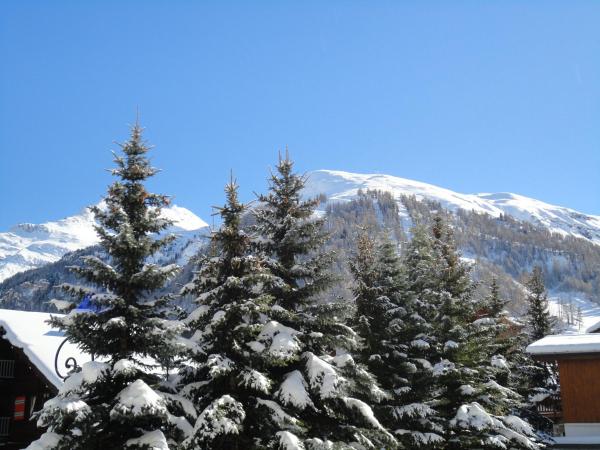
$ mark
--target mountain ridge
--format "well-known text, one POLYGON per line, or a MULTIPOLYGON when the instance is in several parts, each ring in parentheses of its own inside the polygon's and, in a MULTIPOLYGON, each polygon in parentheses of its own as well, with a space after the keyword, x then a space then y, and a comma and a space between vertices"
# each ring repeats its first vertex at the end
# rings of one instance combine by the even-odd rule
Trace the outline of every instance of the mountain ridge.
MULTIPOLYGON (((77 214, 59 220, 46 222, 41 224, 23 223, 12 226, 7 232, 0 232, 0 282, 15 274, 50 263, 57 261, 69 252, 92 246, 98 243, 98 238, 94 228, 95 222, 93 215, 88 208, 84 208, 77 214)), ((189 234, 208 226, 204 221, 188 209, 176 205, 172 205, 163 210, 163 216, 175 222, 169 231, 182 234, 189 234)))
MULTIPOLYGON (((400 217, 409 221, 409 215, 399 200, 403 196, 414 196, 418 200, 428 200, 439 202, 441 206, 453 212, 461 209, 497 217, 505 215, 546 228, 553 233, 585 239, 600 246, 600 216, 585 214, 570 208, 554 205, 517 194, 505 192, 495 193, 462 194, 439 186, 386 174, 365 174, 323 169, 309 172, 304 195, 311 197, 325 194, 328 203, 348 201, 357 198, 359 191, 375 190, 391 193, 398 203, 400 217)), ((0 282, 17 273, 57 261, 67 253, 97 244, 98 240, 95 232, 93 214, 85 207, 78 214, 61 219, 40 224, 23 223, 14 226, 5 232, 0 232, 0 282)), ((185 207, 172 205, 165 209, 165 216, 176 223, 172 231, 185 235, 188 240, 197 231, 209 225, 185 207)))
MULTIPOLYGON (((331 294, 350 301, 352 297, 352 278, 346 263, 355 252, 357 229, 368 229, 376 236, 389 236, 401 250, 410 238, 412 224, 430 225, 440 213, 452 228, 458 248, 464 257, 475 262, 473 277, 484 286, 492 277, 500 280, 505 298, 511 301, 511 310, 518 316, 523 313, 523 281, 534 266, 542 266, 548 290, 562 302, 571 305, 571 299, 600 303, 600 276, 596 268, 600 266, 600 246, 597 239, 600 229, 595 223, 596 217, 510 193, 461 194, 432 185, 387 175, 363 174, 323 170, 309 173, 304 196, 320 196, 316 214, 324 218, 329 237, 326 244, 327 251, 332 251, 336 259, 332 267, 339 280, 331 294)), ((78 282, 68 267, 80 263, 83 256, 91 254, 102 256, 102 250, 95 245, 69 252, 55 262, 41 261, 36 268, 18 273, 0 282, 0 307, 45 311, 50 310, 49 301, 55 298, 62 299, 65 294, 57 287, 62 283, 78 282)), ((206 245, 210 235, 208 227, 193 231, 178 230, 176 241, 153 256, 149 262, 162 265, 175 263, 182 267, 182 272, 164 291, 175 294, 188 282, 195 269, 190 258, 208 249, 206 245)), ((190 228, 206 224, 191 211, 175 206, 172 218, 185 217, 190 228)), ((17 232, 42 236, 53 227, 47 224, 25 224, 17 227, 17 232)), ((26 249, 34 254, 44 254, 44 242, 39 238, 26 249)), ((71 247, 84 247, 88 242, 83 234, 77 242, 66 240, 71 247)), ((86 223, 93 230, 88 218, 74 217, 63 220, 86 223)), ((252 218, 247 216, 246 225, 252 224, 252 218)), ((184 307, 190 299, 181 299, 184 307)), ((7 263, 0 258, 0 268, 7 263)))
POLYGON ((461 209, 497 217, 508 215, 516 219, 543 226, 553 233, 577 237, 589 240, 600 246, 600 216, 586 214, 567 207, 554 205, 518 194, 505 192, 495 193, 463 194, 430 184, 385 174, 360 174, 335 170, 322 169, 309 173, 306 194, 310 196, 325 194, 329 201, 346 201, 357 197, 359 190, 378 190, 392 193, 397 198, 403 195, 413 195, 419 200, 425 199, 439 202, 444 208, 454 212, 461 209))

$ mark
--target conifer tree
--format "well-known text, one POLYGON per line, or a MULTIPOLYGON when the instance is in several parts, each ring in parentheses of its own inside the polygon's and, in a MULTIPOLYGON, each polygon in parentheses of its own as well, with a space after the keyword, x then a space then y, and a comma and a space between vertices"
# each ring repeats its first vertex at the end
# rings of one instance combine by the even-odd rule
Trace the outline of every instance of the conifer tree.
POLYGON ((538 340, 549 334, 551 334, 555 324, 555 322, 549 312, 548 307, 547 295, 544 283, 541 267, 535 266, 526 284, 528 289, 527 302, 528 306, 527 315, 528 330, 531 342, 538 340))
POLYGON ((479 314, 481 323, 485 322, 485 331, 482 337, 482 345, 486 350, 487 354, 491 356, 495 367, 503 370, 496 375, 501 376, 504 385, 513 385, 511 380, 509 380, 513 368, 510 362, 511 358, 516 352, 520 352, 518 335, 515 335, 515 330, 516 324, 512 324, 505 309, 508 301, 501 296, 500 289, 496 277, 493 277, 489 286, 489 293, 483 300, 479 314))
MULTIPOLYGON (((531 426, 514 414, 519 404, 519 395, 500 383, 498 374, 505 359, 502 355, 495 355, 496 346, 486 347, 484 343, 493 341, 498 331, 497 318, 489 317, 485 302, 479 302, 473 297, 474 285, 471 280, 469 266, 461 260, 460 255, 456 250, 451 230, 440 218, 436 218, 432 227, 431 242, 425 246, 429 251, 418 251, 407 258, 409 280, 422 278, 418 284, 409 284, 422 304, 422 316, 427 318, 432 330, 423 336, 428 360, 432 365, 431 372, 435 380, 434 396, 430 400, 443 422, 445 449, 489 448, 537 448, 536 440, 531 426)), ((427 237, 416 235, 422 241, 427 243, 427 237)))
POLYGON ((89 283, 98 287, 94 291, 78 286, 63 286, 67 291, 80 298, 88 296, 95 312, 80 312, 74 309, 68 316, 51 318, 51 324, 63 331, 70 341, 97 359, 84 364, 81 371, 71 374, 54 398, 48 401, 39 415, 38 424, 49 430, 31 448, 77 449, 156 448, 164 449, 181 440, 191 427, 183 416, 181 403, 169 399, 170 391, 160 392, 165 385, 163 377, 156 374, 157 363, 168 354, 174 355, 179 351, 174 339, 177 330, 167 318, 170 296, 152 296, 154 292, 179 271, 176 265, 161 267, 147 262, 148 258, 175 238, 170 235, 156 236, 172 224, 161 216, 161 208, 169 204, 168 197, 147 192, 144 182, 158 172, 150 164, 147 156, 148 148, 143 140, 141 127, 137 123, 132 129, 130 140, 121 146, 123 155, 115 155, 116 168, 111 173, 119 179, 109 187, 104 206, 91 207, 98 224, 96 228, 102 248, 108 257, 107 261, 95 256, 84 257, 85 265, 72 269, 89 283))
POLYGON ((520 325, 509 318, 505 308, 508 303, 501 295, 497 279, 493 278, 489 288, 489 293, 483 300, 483 312, 482 319, 486 319, 486 333, 481 339, 483 347, 491 357, 491 368, 495 381, 504 387, 508 387, 519 395, 512 398, 513 402, 511 406, 518 416, 527 420, 536 430, 540 430, 540 417, 529 407, 528 397, 531 393, 529 375, 535 368, 531 359, 524 350, 525 339, 520 331, 520 325))
POLYGON ((306 177, 295 173, 293 169, 293 163, 286 150, 286 157, 279 157, 276 173, 272 173, 269 180, 269 192, 265 195, 258 195, 259 206, 253 209, 253 213, 256 223, 253 230, 255 237, 254 250, 264 256, 265 263, 273 274, 282 281, 269 292, 275 297, 277 305, 295 313, 284 319, 285 325, 301 331, 305 330, 320 333, 319 339, 313 339, 309 350, 318 355, 328 353, 337 348, 352 350, 355 346, 355 336, 350 328, 345 324, 342 317, 348 309, 344 303, 325 298, 325 294, 335 279, 330 270, 334 257, 332 252, 324 252, 323 247, 328 237, 324 229, 324 219, 314 215, 319 199, 302 199, 302 190, 306 182, 306 177))
POLYGON ((399 259, 394 260, 393 250, 390 243, 386 241, 386 249, 391 249, 391 253, 387 255, 389 259, 389 265, 385 265, 382 260, 382 249, 377 247, 376 243, 366 231, 359 235, 357 242, 357 249, 356 253, 350 262, 350 269, 354 277, 355 285, 354 292, 355 296, 356 312, 354 321, 360 337, 363 341, 360 352, 364 361, 372 355, 371 351, 377 347, 387 334, 388 320, 388 315, 392 309, 398 308, 398 302, 393 303, 389 296, 398 296, 402 291, 393 289, 401 282, 399 259))
POLYGON ((302 190, 306 182, 306 177, 293 172, 293 163, 286 150, 286 157, 280 157, 275 172, 270 175, 269 194, 257 196, 261 206, 252 210, 256 220, 255 232, 258 236, 257 250, 266 255, 270 270, 284 282, 274 294, 282 306, 300 310, 303 306, 313 304, 315 295, 320 294, 328 288, 334 279, 330 271, 330 267, 333 261, 333 254, 323 253, 322 248, 328 238, 323 228, 325 219, 312 217, 314 212, 319 203, 319 199, 302 199, 302 190))
POLYGON ((378 245, 364 232, 359 238, 357 252, 351 263, 351 270, 355 279, 356 325, 363 342, 359 353, 361 362, 365 363, 379 381, 386 394, 380 402, 373 407, 386 427, 395 433, 398 440, 405 448, 439 448, 443 442, 440 425, 434 410, 426 400, 434 396, 430 363, 422 358, 429 344, 424 338, 428 330, 427 322, 419 315, 416 297, 411 297, 407 287, 408 281, 395 245, 388 238, 378 245))
POLYGON ((509 387, 521 395, 521 405, 514 405, 520 411, 519 415, 525 418, 538 429, 547 427, 546 421, 530 407, 528 399, 535 390, 531 383, 532 374, 540 370, 536 364, 526 352, 525 348, 529 342, 528 335, 521 333, 521 324, 510 319, 505 309, 508 301, 502 298, 496 278, 494 278, 490 286, 488 296, 484 299, 485 311, 485 317, 490 319, 488 327, 491 332, 483 341, 484 348, 488 349, 492 357, 493 365, 496 369, 496 377, 503 386, 509 387))
MULTIPOLYGON (((238 201, 238 185, 232 180, 226 187, 227 204, 218 210, 223 224, 212 236, 212 253, 199 261, 199 270, 192 283, 184 287, 182 294, 195 294, 198 306, 184 321, 194 333, 190 340, 189 355, 192 362, 182 373, 182 394, 192 401, 196 411, 196 420, 193 434, 185 443, 184 448, 238 449, 255 448, 254 445, 274 445, 278 424, 267 422, 259 410, 280 406, 271 401, 273 379, 269 378, 270 361, 265 361, 253 352, 248 344, 256 340, 273 300, 263 292, 263 286, 272 282, 272 276, 264 270, 260 261, 249 253, 250 238, 241 228, 240 221, 246 207, 238 201)), ((285 430, 287 414, 281 417, 282 430, 285 430)))
POLYGON ((546 419, 537 413, 537 404, 547 401, 559 390, 557 377, 558 377, 556 365, 551 363, 534 361, 525 351, 527 345, 552 333, 555 326, 555 320, 550 314, 548 308, 547 294, 544 283, 541 267, 535 266, 526 284, 528 291, 527 300, 528 306, 526 328, 527 334, 522 346, 523 356, 521 360, 521 372, 525 375, 521 380, 520 391, 528 397, 529 405, 528 412, 532 421, 539 429, 549 429, 550 425, 546 419))
POLYGON ((486 310, 488 314, 492 317, 498 317, 503 316, 504 311, 508 301, 502 298, 500 292, 500 287, 498 284, 497 278, 493 276, 489 289, 489 293, 484 303, 486 306, 486 310))
POLYGON ((186 441, 184 447, 190 449, 238 450, 255 449, 316 450, 333 448, 350 449, 357 445, 367 448, 393 448, 394 441, 373 415, 368 404, 351 395, 358 375, 350 378, 360 370, 348 354, 335 356, 315 354, 313 350, 325 347, 325 335, 310 328, 312 322, 290 307, 291 302, 280 302, 272 293, 285 291, 285 282, 270 271, 274 263, 252 254, 251 238, 239 227, 244 207, 237 199, 237 186, 231 182, 227 187, 227 205, 220 210, 224 225, 212 236, 217 255, 204 260, 194 281, 185 290, 197 296, 198 308, 186 319, 194 333, 190 341, 190 354, 193 364, 184 371, 182 393, 192 401, 198 413, 192 437, 186 441), (303 329, 295 328, 290 324, 303 324, 303 329))

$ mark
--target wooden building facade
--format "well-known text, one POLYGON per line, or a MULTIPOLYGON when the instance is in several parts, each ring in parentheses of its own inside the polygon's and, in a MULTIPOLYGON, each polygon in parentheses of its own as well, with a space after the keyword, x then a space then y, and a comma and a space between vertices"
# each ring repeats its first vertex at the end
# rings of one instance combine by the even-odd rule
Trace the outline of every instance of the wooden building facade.
POLYGON ((600 449, 600 334, 593 334, 554 335, 548 336, 530 345, 526 350, 536 359, 542 361, 556 362, 558 366, 560 390, 559 412, 552 418, 555 422, 555 432, 556 449, 584 448, 589 449, 600 449))
MULTIPOLYGON (((12 450, 23 449, 31 442, 39 437, 41 431, 37 429, 35 420, 31 420, 34 412, 39 410, 43 406, 44 402, 57 393, 57 389, 31 362, 20 348, 13 346, 7 339, 0 339, 0 450, 12 450)), ((0 326, 0 337, 6 334, 6 330, 0 326)))
POLYGON ((90 359, 75 346, 66 342, 62 333, 52 329, 47 323, 51 314, 45 313, 18 311, 0 309, 0 450, 12 450, 23 449, 40 436, 43 430, 37 428, 34 413, 40 410, 46 400, 56 395, 68 371, 64 364, 68 358, 74 358, 79 364, 90 359), (58 359, 54 359, 60 347, 62 349, 58 359))

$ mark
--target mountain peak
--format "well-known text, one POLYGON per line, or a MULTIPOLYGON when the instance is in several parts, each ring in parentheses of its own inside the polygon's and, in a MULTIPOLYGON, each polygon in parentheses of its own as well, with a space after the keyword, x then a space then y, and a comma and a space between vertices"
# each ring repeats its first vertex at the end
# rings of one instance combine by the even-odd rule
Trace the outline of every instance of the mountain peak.
POLYGON ((208 224, 188 209, 174 204, 163 210, 163 215, 173 221, 176 228, 187 231, 193 231, 198 229, 207 227, 208 224))
POLYGON ((460 209, 489 215, 495 217, 506 215, 547 228, 550 232, 587 239, 600 245, 600 216, 587 215, 569 208, 553 205, 534 199, 511 193, 462 194, 430 184, 385 174, 362 174, 333 170, 318 170, 309 173, 305 194, 309 196, 325 194, 330 201, 348 201, 357 196, 359 190, 377 190, 389 192, 398 199, 403 195, 439 202, 445 208, 452 211, 460 209))
MULTIPOLYGON (((61 219, 40 224, 24 223, 11 227, 8 232, 0 232, 0 281, 20 272, 56 261, 69 252, 94 245, 98 243, 98 238, 94 227, 95 219, 89 208, 84 208, 78 214, 61 219)), ((188 209, 175 205, 163 209, 163 215, 174 222, 171 232, 188 232, 197 230, 208 226, 205 222, 188 209)), ((99 202, 98 206, 102 207, 104 202, 99 202)))

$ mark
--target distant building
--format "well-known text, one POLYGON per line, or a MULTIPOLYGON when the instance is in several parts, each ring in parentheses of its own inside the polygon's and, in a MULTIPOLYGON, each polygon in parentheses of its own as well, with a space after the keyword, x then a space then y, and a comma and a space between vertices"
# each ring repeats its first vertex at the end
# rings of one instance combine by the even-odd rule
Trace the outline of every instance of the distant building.
MULTIPOLYGON (((24 448, 41 434, 32 418, 33 413, 39 410, 47 400, 55 395, 64 380, 55 372, 55 356, 58 349, 65 339, 62 333, 52 329, 45 321, 49 319, 51 315, 47 313, 17 311, 0 309, 0 450, 15 450, 24 448)), ((90 359, 71 343, 66 343, 60 353, 59 370, 64 377, 68 371, 65 366, 65 359, 72 357, 80 364, 90 359)))
POLYGON ((546 336, 527 347, 527 351, 534 359, 542 361, 554 361, 558 362, 560 389, 559 414, 555 415, 559 422, 555 428, 560 431, 555 439, 556 443, 555 449, 600 449, 600 333, 589 333, 587 334, 557 335, 546 336))

